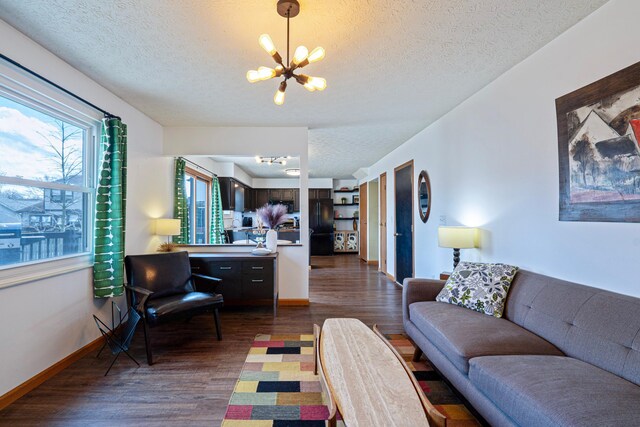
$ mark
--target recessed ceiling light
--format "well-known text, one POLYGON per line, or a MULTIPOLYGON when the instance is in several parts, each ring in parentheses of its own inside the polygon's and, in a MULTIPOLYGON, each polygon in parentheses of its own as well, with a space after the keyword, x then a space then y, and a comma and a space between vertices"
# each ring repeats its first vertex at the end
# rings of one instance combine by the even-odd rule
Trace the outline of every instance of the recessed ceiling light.
POLYGON ((296 168, 290 168, 285 170, 286 174, 292 176, 300 176, 300 169, 296 168))

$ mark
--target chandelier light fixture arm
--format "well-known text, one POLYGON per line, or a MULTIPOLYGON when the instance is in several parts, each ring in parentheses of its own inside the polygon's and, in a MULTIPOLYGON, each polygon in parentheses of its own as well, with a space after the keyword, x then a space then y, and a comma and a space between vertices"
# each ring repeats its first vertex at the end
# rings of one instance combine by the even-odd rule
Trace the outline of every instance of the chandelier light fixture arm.
POLYGON ((287 32, 286 63, 283 63, 282 56, 278 53, 272 40, 268 34, 262 34, 259 38, 259 43, 263 48, 274 60, 278 64, 274 69, 262 66, 255 70, 249 70, 246 75, 248 82, 253 83, 274 78, 284 77, 274 97, 274 103, 277 105, 283 105, 285 98, 285 93, 287 86, 287 80, 293 78, 311 92, 324 90, 327 85, 325 78, 312 77, 302 74, 294 74, 295 70, 306 66, 311 63, 319 61, 323 59, 325 55, 325 50, 321 47, 316 47, 313 51, 309 52, 305 46, 300 46, 295 50, 293 58, 290 58, 290 19, 298 15, 300 10, 300 6, 298 0, 279 0, 277 4, 277 10, 279 14, 287 19, 287 32))

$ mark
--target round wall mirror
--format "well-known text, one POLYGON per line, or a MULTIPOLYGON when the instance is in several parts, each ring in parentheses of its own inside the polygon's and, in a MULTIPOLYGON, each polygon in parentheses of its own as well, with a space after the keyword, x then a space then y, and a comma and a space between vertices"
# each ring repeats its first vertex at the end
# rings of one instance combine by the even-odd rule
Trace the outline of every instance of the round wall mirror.
POLYGON ((418 207, 420 215, 421 220, 426 223, 428 219, 430 214, 431 204, 431 189, 429 176, 425 170, 422 170, 419 175, 418 182, 418 207))

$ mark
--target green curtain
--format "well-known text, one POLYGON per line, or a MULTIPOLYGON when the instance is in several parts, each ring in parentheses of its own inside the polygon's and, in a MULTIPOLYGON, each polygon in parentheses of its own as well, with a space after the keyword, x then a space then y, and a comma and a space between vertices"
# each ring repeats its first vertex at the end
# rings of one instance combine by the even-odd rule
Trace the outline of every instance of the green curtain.
POLYGON ((127 148, 127 126, 116 118, 105 118, 102 123, 102 131, 100 149, 100 166, 96 196, 94 247, 95 258, 93 270, 94 296, 100 298, 122 295, 124 290, 124 256, 126 213, 127 148))
POLYGON ((214 176, 211 183, 211 203, 210 242, 212 244, 221 244, 226 243, 226 240, 224 232, 224 225, 222 204, 220 187, 218 178, 214 176))
POLYGON ((181 220, 180 235, 173 236, 173 242, 177 244, 189 244, 189 220, 187 200, 185 178, 185 160, 181 158, 176 158, 175 163, 174 197, 174 218, 181 220))

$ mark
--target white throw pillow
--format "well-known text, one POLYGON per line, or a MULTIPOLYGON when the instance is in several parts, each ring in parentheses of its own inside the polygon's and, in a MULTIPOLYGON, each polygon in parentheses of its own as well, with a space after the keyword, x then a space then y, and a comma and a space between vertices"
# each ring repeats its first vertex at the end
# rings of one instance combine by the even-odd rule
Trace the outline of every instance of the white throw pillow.
POLYGON ((512 281, 519 267, 497 263, 482 263, 460 262, 453 272, 436 298, 436 301, 453 304, 496 317, 502 317, 505 301, 512 281))

